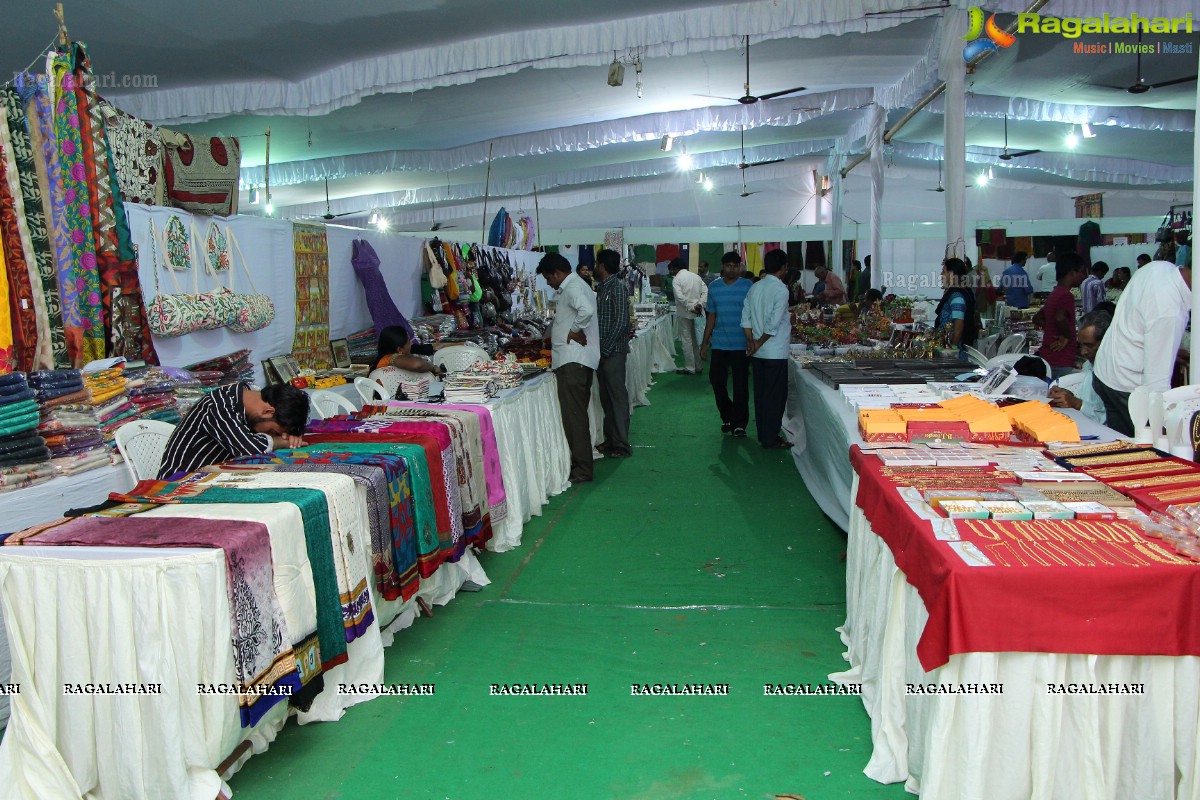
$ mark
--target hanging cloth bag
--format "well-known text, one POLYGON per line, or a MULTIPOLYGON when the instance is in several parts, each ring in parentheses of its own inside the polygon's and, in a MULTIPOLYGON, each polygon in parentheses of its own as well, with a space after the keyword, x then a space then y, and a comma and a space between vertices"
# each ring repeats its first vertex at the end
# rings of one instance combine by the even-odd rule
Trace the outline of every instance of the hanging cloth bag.
POLYGON ((440 261, 437 257, 428 240, 424 245, 426 256, 429 262, 429 270, 428 274, 430 286, 435 290, 446 288, 447 283, 446 276, 440 261))
POLYGON ((193 251, 204 266, 204 271, 213 276, 215 287, 207 294, 215 311, 211 323, 212 327, 207 329, 213 329, 230 326, 232 322, 236 320, 238 311, 235 297, 232 291, 232 272, 230 279, 230 288, 223 286, 217 274, 220 270, 214 268, 206 253, 203 240, 193 221, 190 227, 190 233, 193 251))
MULTIPOLYGON (((220 326, 217 309, 213 297, 198 292, 196 273, 193 269, 193 293, 185 294, 181 290, 173 270, 166 269, 175 288, 175 294, 163 294, 159 284, 159 272, 162 268, 158 259, 159 235, 152 218, 149 227, 155 284, 155 297, 147 308, 147 317, 150 330, 154 335, 166 338, 180 336, 220 326)), ((165 239, 162 245, 166 251, 165 239)))
POLYGON ((233 260, 240 263, 251 290, 251 294, 239 294, 232 292, 234 279, 235 269, 230 269, 230 288, 232 295, 233 315, 226 325, 231 331, 238 333, 247 333, 260 330, 271 324, 275 316, 275 307, 270 297, 266 294, 258 293, 237 239, 232 229, 227 228, 227 237, 236 256, 233 260))

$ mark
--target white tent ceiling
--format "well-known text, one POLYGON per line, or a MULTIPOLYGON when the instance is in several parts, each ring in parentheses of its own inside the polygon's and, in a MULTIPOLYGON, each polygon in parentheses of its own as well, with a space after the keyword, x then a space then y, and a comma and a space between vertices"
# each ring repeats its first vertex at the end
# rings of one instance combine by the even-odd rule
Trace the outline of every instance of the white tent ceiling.
MULTIPOLYGON (((332 4, 307 0, 187 4, 120 0, 65 6, 72 37, 87 42, 106 97, 132 113, 186 132, 243 136, 243 188, 264 184, 265 128, 271 136, 271 192, 278 216, 321 215, 327 176, 333 214, 381 209, 402 227, 479 217, 490 150, 490 196, 531 211, 534 184, 544 210, 597 204, 595 227, 628 224, 618 201, 623 197, 659 197, 638 203, 639 225, 650 215, 664 224, 729 224, 748 219, 771 198, 812 196, 812 170, 824 171, 829 152, 861 153, 869 104, 884 105, 891 125, 934 86, 942 9, 937 0, 771 0, 734 4, 684 0, 610 0, 603 4, 558 0, 403 0, 332 4), (672 158, 684 147, 732 204, 705 197, 672 158), (804 85, 805 92, 741 106, 746 59, 740 36, 750 35, 750 92, 767 93, 804 85), (623 87, 606 85, 607 64, 616 57, 627 64, 623 87), (783 163, 739 171, 743 128, 747 162, 785 158, 783 163), (666 132, 678 136, 671 154, 658 149, 666 132), (743 176, 756 196, 741 198, 743 176), (705 211, 719 206, 725 219, 713 219, 705 211), (635 88, 641 60, 642 97, 635 88)), ((1196 89, 1194 80, 1134 95, 1122 89, 1135 81, 1135 56, 1077 54, 1070 40, 1053 34, 1024 34, 968 77, 967 161, 1031 184, 1191 189, 1196 89), (1098 134, 1071 151, 1063 142, 1073 124, 1089 122, 1098 134), (1043 151, 1011 162, 999 160, 1008 115, 1008 149, 1043 151)), ((900 171, 941 159, 942 108, 937 101, 916 115, 894 139, 886 157, 900 171)), ((43 11, 7 15, 0 37, 1 68, 19 70, 54 31, 48 3, 43 11)), ((1195 10, 1187 1, 1051 0, 1041 14, 1182 16, 1195 10)), ((1142 77, 1150 84, 1196 74, 1199 37, 1148 35, 1146 39, 1190 46, 1192 53, 1148 55, 1141 60, 1142 77)), ((1005 25, 1026 3, 1002 0, 990 6, 1005 25)), ((1105 34, 1080 37, 1079 42, 1133 41, 1137 37, 1105 34)))

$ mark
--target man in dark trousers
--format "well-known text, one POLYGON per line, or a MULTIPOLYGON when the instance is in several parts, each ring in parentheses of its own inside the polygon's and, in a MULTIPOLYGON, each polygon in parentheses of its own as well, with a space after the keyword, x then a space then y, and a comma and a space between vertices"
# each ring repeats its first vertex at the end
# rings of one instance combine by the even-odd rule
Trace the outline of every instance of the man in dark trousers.
POLYGON ((551 329, 552 368, 556 378, 562 423, 571 456, 569 480, 574 483, 593 481, 593 464, 591 434, 588 414, 593 376, 600 359, 598 323, 596 317, 596 295, 580 277, 574 273, 568 259, 557 253, 549 253, 541 259, 537 271, 556 292, 555 313, 551 329))
POLYGON ((788 390, 788 363, 791 332, 788 289, 782 280, 787 268, 787 255, 777 248, 764 255, 764 275, 748 292, 744 306, 741 322, 754 380, 754 403, 757 433, 760 444, 767 449, 790 449, 793 445, 783 437, 781 431, 788 390))
POLYGON ((619 276, 620 256, 615 250, 605 249, 599 252, 596 259, 597 293, 597 308, 600 354, 598 376, 601 403, 604 415, 604 442, 597 448, 605 455, 615 458, 625 458, 632 454, 629 438, 630 405, 626 381, 626 363, 629 350, 630 310, 629 296, 623 280, 619 276))
POLYGON ((745 436, 749 418, 749 361, 745 339, 741 326, 742 313, 746 297, 753 283, 742 277, 742 262, 738 253, 731 251, 722 256, 720 278, 710 283, 706 311, 706 325, 702 336, 701 361, 707 361, 711 348, 710 381, 722 423, 721 430, 739 437, 745 436), (728 391, 728 381, 732 378, 732 399, 728 391))

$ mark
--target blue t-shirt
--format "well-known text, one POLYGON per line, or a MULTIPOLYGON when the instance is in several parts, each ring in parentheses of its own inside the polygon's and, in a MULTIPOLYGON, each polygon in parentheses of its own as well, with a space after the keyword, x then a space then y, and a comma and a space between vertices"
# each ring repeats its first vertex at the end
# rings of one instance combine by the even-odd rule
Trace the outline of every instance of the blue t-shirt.
POLYGON ((731 285, 726 283, 724 279, 715 280, 708 287, 707 313, 716 313, 717 317, 710 343, 711 349, 724 350, 746 350, 746 339, 740 323, 745 299, 753 283, 745 278, 740 278, 731 285))
POLYGON ((1019 263, 1013 263, 1002 273, 1000 283, 1005 292, 1006 304, 1013 308, 1028 308, 1033 292, 1031 281, 1027 271, 1019 263))

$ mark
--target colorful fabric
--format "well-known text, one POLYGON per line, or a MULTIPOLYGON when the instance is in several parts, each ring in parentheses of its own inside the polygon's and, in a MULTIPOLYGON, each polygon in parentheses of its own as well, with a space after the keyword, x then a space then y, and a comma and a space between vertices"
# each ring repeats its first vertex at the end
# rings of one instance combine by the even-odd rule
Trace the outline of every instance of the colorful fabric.
POLYGON ((102 100, 99 105, 104 119, 114 165, 114 174, 124 202, 164 205, 165 185, 162 167, 163 145, 159 129, 155 126, 131 116, 102 100))
POLYGON ((10 291, 4 257, 3 248, 0 248, 0 373, 6 373, 13 372, 16 368, 16 355, 14 345, 13 318, 9 298, 10 291))
POLYGON ((3 251, 4 265, 8 287, 8 311, 11 329, 13 352, 16 368, 22 370, 28 370, 34 367, 38 345, 38 326, 28 268, 16 217, 13 197, 9 191, 5 157, 0 157, 0 247, 3 251))
POLYGON ((411 341, 415 336, 412 326, 396 306, 391 297, 380 270, 380 259, 367 240, 354 240, 352 248, 352 265, 357 278, 364 288, 368 306, 376 332, 380 332, 389 326, 403 326, 408 332, 411 341))
POLYGON ((352 641, 365 633, 374 621, 373 608, 371 602, 365 543, 360 541, 361 531, 366 528, 353 481, 339 475, 278 475, 268 472, 237 477, 230 485, 239 489, 283 489, 304 488, 319 490, 325 494, 330 515, 330 534, 333 545, 333 564, 338 583, 339 597, 346 640, 352 641))
POLYGON ((329 329, 329 249, 325 227, 321 225, 293 224, 294 260, 297 304, 295 331, 292 352, 301 366, 313 369, 326 369, 330 368, 329 329))
POLYGON ((85 362, 105 358, 105 345, 100 290, 87 178, 86 156, 81 129, 80 110, 75 92, 76 80, 73 71, 75 58, 83 52, 77 48, 72 54, 55 53, 50 61, 54 82, 54 125, 64 199, 63 211, 69 242, 67 277, 76 287, 75 301, 78 307, 81 330, 80 361, 85 362))
POLYGON ((238 700, 242 727, 252 727, 279 701, 302 686, 282 610, 275 593, 269 531, 261 522, 172 518, 170 526, 152 518, 123 518, 79 517, 41 526, 7 537, 4 545, 155 547, 209 547, 221 549, 225 555, 232 642, 239 691, 238 700))
MULTIPOLYGON (((372 539, 372 560, 376 587, 386 600, 411 599, 418 587, 418 564, 410 473, 402 456, 393 455, 293 450, 258 455, 235 460, 235 464, 281 464, 280 472, 334 472, 348 475, 357 482, 367 486, 368 521, 372 539)), ((436 534, 433 538, 436 551, 436 534)))
POLYGON ((21 332, 24 344, 18 353, 18 362, 24 369, 52 366, 49 323, 44 299, 40 290, 40 282, 31 238, 24 217, 24 203, 10 131, 7 113, 0 113, 0 239, 9 256, 5 264, 9 270, 20 269, 22 274, 9 285, 18 286, 25 299, 18 301, 18 317, 22 320, 21 332))
POLYGON ((507 517, 507 504, 503 473, 491 412, 486 406, 466 404, 440 404, 433 406, 393 401, 386 404, 390 414, 394 409, 410 409, 402 412, 405 416, 429 416, 429 410, 440 411, 457 417, 467 425, 471 436, 479 435, 479 451, 482 455, 483 474, 485 485, 487 512, 493 525, 507 517))

